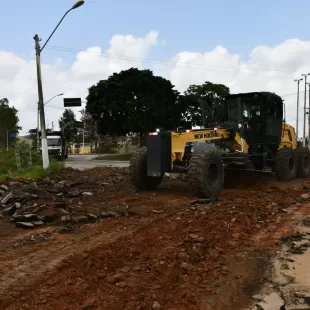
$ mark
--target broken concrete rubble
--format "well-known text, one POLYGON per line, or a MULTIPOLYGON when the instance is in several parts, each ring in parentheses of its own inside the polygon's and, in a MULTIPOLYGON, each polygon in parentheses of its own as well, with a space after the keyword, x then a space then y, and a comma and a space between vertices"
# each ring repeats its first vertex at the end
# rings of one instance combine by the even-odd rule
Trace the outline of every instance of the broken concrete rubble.
POLYGON ((285 305, 284 300, 276 293, 274 292, 264 297, 262 301, 256 304, 256 307, 261 310, 282 310, 283 306, 285 305))
POLYGON ((282 238, 280 244, 283 245, 278 257, 274 261, 273 267, 270 272, 269 280, 272 285, 271 287, 265 286, 263 292, 252 297, 260 302, 256 304, 256 309, 265 310, 273 309, 276 310, 291 310, 310 309, 310 273, 309 269, 310 253, 310 246, 309 241, 310 227, 309 227, 303 223, 307 217, 300 221, 293 234, 282 238))
MULTIPOLYGON (((97 210, 100 212, 87 212, 88 205, 84 204, 82 200, 94 196, 94 187, 92 183, 87 186, 87 182, 63 180, 58 180, 56 175, 56 180, 51 177, 44 178, 39 180, 28 180, 24 182, 16 181, 12 180, 8 185, 0 184, 0 200, 2 207, 0 206, 1 218, 5 219, 7 217, 16 226, 24 228, 29 228, 33 226, 39 226, 50 223, 66 223, 71 222, 76 225, 86 223, 90 221, 96 221, 99 215, 103 210, 97 210), (80 202, 74 199, 80 197, 80 202), (83 188, 78 188, 79 185, 83 188), (30 223, 29 225, 24 223, 30 223)), ((118 213, 114 212, 113 206, 100 218, 112 218, 119 217, 118 213)), ((120 179, 120 174, 107 178, 108 182, 104 182, 106 186, 113 184, 112 179, 116 178, 118 183, 120 179)), ((129 207, 125 204, 120 208, 125 210, 129 207)))

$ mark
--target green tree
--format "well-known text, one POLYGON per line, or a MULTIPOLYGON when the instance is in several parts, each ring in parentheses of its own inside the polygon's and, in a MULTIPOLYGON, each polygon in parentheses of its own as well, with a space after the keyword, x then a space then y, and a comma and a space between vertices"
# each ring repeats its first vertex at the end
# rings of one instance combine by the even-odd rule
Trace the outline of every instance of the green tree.
POLYGON ((224 111, 223 101, 224 97, 228 95, 230 91, 228 87, 222 84, 214 84, 210 82, 206 82, 201 85, 190 85, 188 89, 184 92, 184 96, 180 99, 184 101, 183 104, 187 107, 185 115, 186 120, 192 122, 193 126, 202 126, 202 106, 204 106, 206 114, 205 117, 206 122, 211 122, 215 120, 220 120, 223 115, 224 111))
POLYGON ((70 109, 66 109, 63 114, 61 118, 59 120, 59 126, 64 135, 64 137, 68 142, 72 142, 76 136, 77 134, 76 118, 74 112, 70 109))
POLYGON ((15 134, 18 135, 19 132, 22 128, 17 124, 19 123, 18 112, 14 107, 9 105, 9 100, 6 98, 2 98, 4 99, 0 99, 0 147, 5 147, 7 144, 7 134, 9 134, 9 138, 8 141, 9 145, 15 143, 16 139, 16 137, 12 137, 10 136, 15 134))
POLYGON ((98 133, 105 134, 123 136, 131 132, 142 134, 146 132, 155 130, 156 128, 173 129, 179 126, 180 121, 185 110, 184 108, 183 101, 179 100, 179 94, 174 88, 170 81, 158 76, 154 76, 151 70, 140 70, 132 67, 131 69, 115 73, 106 80, 101 80, 95 85, 89 88, 89 93, 87 97, 86 111, 91 115, 94 121, 98 122, 98 133))

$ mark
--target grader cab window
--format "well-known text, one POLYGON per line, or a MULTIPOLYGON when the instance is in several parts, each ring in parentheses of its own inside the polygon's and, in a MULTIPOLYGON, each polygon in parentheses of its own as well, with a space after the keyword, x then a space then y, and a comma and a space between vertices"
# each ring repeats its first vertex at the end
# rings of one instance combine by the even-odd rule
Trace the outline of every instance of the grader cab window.
POLYGON ((258 98, 243 98, 242 101, 242 115, 244 120, 247 121, 259 122, 261 113, 261 104, 258 98))

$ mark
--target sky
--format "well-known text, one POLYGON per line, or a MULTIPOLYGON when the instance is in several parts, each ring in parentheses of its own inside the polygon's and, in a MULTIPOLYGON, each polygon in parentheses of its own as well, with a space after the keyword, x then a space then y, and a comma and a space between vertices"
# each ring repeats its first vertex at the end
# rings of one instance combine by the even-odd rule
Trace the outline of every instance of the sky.
MULTIPOLYGON (((98 0, 86 0, 84 5, 68 14, 42 53, 42 69, 44 98, 45 102, 58 93, 64 93, 64 97, 86 97, 89 87, 112 74, 131 67, 146 68, 153 70, 155 74, 170 79, 177 89, 182 92, 191 84, 199 84, 207 81, 226 84, 233 93, 252 91, 272 91, 282 96, 286 103, 287 121, 295 126, 296 120, 296 96, 297 86, 294 80, 302 73, 310 73, 310 37, 308 15, 310 8, 310 1, 302 0, 295 4, 287 0, 260 1, 230 0, 207 1, 163 0, 151 1, 133 0, 129 1, 121 0, 108 1, 98 0)), ((6 97, 19 111, 20 124, 23 128, 22 135, 32 128, 36 128, 36 104, 38 100, 36 78, 35 56, 33 36, 37 33, 42 39, 43 44, 66 11, 71 7, 74 1, 70 0, 43 1, 39 0, 0 0, 2 27, 0 45, 0 98, 6 97)), ((58 119, 64 111, 62 97, 56 97, 46 107, 46 122, 49 127, 54 123, 56 130, 58 126, 58 119)), ((302 126, 303 93, 301 92, 300 126, 302 126)), ((80 117, 79 108, 74 108, 78 119, 80 117)), ((304 83, 300 89, 304 92, 304 83)))

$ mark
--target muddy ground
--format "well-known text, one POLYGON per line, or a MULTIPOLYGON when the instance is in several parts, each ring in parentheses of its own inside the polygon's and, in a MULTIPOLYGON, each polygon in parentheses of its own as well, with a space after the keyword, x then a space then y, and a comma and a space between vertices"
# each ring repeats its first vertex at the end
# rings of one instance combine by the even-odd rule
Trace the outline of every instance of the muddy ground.
POLYGON ((228 175, 225 187, 217 202, 196 202, 187 186, 186 178, 167 177, 156 192, 137 192, 130 184, 127 169, 106 168, 80 171, 69 168, 42 180, 7 180, 0 188, 1 213, 0 220, 0 309, 170 309, 237 309, 245 309, 253 304, 253 296, 262 290, 266 282, 266 274, 272 265, 272 259, 281 248, 281 238, 292 234, 296 223, 310 213, 310 180, 302 179, 285 184, 276 182, 270 177, 228 175))

